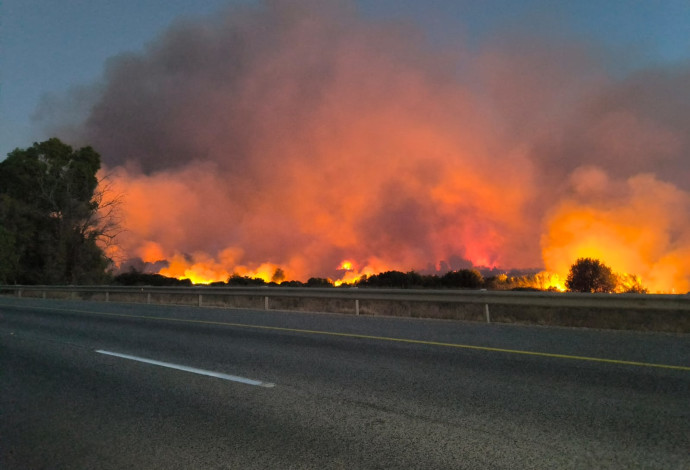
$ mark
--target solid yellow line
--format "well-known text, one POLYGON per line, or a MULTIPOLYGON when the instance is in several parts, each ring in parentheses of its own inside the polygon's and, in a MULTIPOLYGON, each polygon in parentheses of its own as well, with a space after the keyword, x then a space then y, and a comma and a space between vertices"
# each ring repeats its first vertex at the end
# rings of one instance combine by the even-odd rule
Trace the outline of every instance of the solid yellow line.
POLYGON ((573 360, 623 365, 669 369, 675 370, 690 371, 690 367, 673 365, 640 362, 552 353, 539 352, 471 345, 422 340, 337 332, 280 327, 227 322, 185 319, 122 314, 81 310, 40 307, 25 307, 32 309, 54 310, 104 316, 174 322, 226 326, 298 333, 352 338, 425 345, 494 352, 573 360))

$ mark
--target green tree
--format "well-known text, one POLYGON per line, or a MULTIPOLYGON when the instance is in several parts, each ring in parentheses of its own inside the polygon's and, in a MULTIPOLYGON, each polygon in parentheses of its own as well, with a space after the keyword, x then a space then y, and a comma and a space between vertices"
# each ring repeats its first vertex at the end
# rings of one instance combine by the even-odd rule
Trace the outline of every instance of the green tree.
POLYGON ((90 146, 75 150, 55 137, 25 149, 15 149, 0 165, 0 221, 5 232, 0 238, 0 262, 11 267, 1 280, 24 284, 96 283, 104 280, 109 262, 98 242, 104 238, 113 236, 113 215, 98 188, 97 172, 100 168, 100 156, 90 146), (10 260, 6 252, 8 244, 12 249, 10 260))
POLYGON ((566 282, 566 286, 569 291, 578 292, 601 293, 609 293, 615 291, 617 284, 617 278, 610 268, 598 260, 590 258, 580 258, 571 267, 566 282))

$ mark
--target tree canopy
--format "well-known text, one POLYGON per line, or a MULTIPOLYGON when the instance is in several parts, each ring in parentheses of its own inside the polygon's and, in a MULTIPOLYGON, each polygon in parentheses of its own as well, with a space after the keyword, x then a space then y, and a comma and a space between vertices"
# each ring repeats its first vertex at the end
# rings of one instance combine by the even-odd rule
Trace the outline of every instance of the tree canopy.
POLYGON ((617 284, 617 278, 610 268, 598 260, 590 258, 580 258, 572 265, 566 281, 566 287, 571 291, 577 292, 600 293, 609 293, 615 291, 617 284))
POLYGON ((101 194, 97 191, 98 185, 97 173, 100 168, 100 156, 92 147, 84 147, 76 150, 54 137, 25 149, 14 149, 0 165, 0 283, 39 284, 85 284, 103 281, 109 261, 96 241, 107 233, 109 223, 99 213, 101 194))
POLYGON ((456 271, 450 271, 440 277, 436 275, 425 275, 412 271, 406 273, 398 271, 389 271, 369 276, 363 276, 356 284, 362 287, 397 288, 467 288, 476 289, 483 286, 484 280, 481 274, 475 270, 464 269, 456 271))

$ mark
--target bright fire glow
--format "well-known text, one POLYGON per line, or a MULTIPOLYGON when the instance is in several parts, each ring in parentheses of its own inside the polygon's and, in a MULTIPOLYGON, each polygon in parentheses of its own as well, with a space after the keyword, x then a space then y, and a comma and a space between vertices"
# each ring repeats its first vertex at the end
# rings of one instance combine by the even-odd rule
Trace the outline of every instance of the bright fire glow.
POLYGON ((564 202, 550 219, 548 232, 542 237, 544 259, 547 269, 562 276, 567 274, 572 263, 579 258, 592 258, 600 260, 618 274, 624 291, 640 285, 654 292, 687 292, 690 287, 688 276, 690 272, 690 246, 682 237, 687 236, 677 224, 683 220, 684 215, 668 208, 688 209, 688 195, 672 186, 658 181, 652 176, 641 176, 628 180, 622 199, 606 206, 584 205, 572 202, 564 202))
POLYGON ((353 265, 351 261, 350 261, 344 260, 337 269, 339 270, 350 271, 353 269, 353 265))
POLYGON ((361 269, 358 269, 356 263, 350 260, 345 260, 340 263, 337 269, 339 271, 338 276, 334 281, 334 286, 340 286, 344 284, 354 284, 364 276, 369 276, 380 272, 385 269, 379 267, 378 271, 370 265, 368 265, 361 269))
POLYGON ((534 282, 531 286, 543 290, 556 290, 561 292, 566 291, 565 278, 559 274, 551 273, 545 271, 538 273, 534 276, 534 282))
POLYGON ((599 258, 632 287, 638 281, 652 292, 690 291, 690 176, 687 101, 671 98, 687 96, 687 68, 671 67, 621 77, 620 69, 612 74, 601 55, 590 56, 590 44, 521 42, 520 35, 500 38, 487 48, 462 47, 461 41, 447 49, 414 32, 414 26, 363 18, 348 2, 308 2, 308 20, 303 2, 274 1, 229 10, 220 20, 188 22, 163 35, 135 57, 119 57, 110 61, 77 134, 102 154, 112 176, 113 191, 123 195, 121 248, 113 251, 132 267, 198 282, 224 281, 234 274, 272 281, 328 278, 341 285, 384 270, 442 272, 474 266, 505 269, 538 267, 546 269, 532 280, 536 287, 562 290, 571 265, 580 257, 599 258))

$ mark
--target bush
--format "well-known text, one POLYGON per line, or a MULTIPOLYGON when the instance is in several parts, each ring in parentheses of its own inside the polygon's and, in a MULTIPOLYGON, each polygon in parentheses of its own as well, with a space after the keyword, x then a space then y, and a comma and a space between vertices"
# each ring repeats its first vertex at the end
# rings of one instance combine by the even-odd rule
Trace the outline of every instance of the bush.
POLYGON ((422 280, 421 276, 413 271, 406 273, 398 271, 387 271, 381 273, 372 275, 368 277, 363 277, 356 285, 364 287, 389 288, 407 288, 422 287, 422 280))
POLYGON ((482 276, 477 270, 471 269, 464 269, 456 271, 451 271, 445 274, 441 279, 444 287, 455 288, 469 288, 476 289, 482 287, 484 283, 484 280, 482 276))
POLYGON ((241 276, 235 272, 227 281, 227 285, 232 286, 263 286, 266 284, 264 280, 260 278, 251 278, 247 276, 241 276))
POLYGON ((191 286, 192 284, 191 280, 187 279, 179 279, 167 277, 159 274, 142 273, 138 271, 134 270, 116 275, 112 283, 127 286, 158 286, 162 287, 173 286, 191 286))
POLYGON ((312 277, 313 278, 308 279, 307 283, 306 284, 307 287, 333 287, 333 283, 329 279, 312 277))

